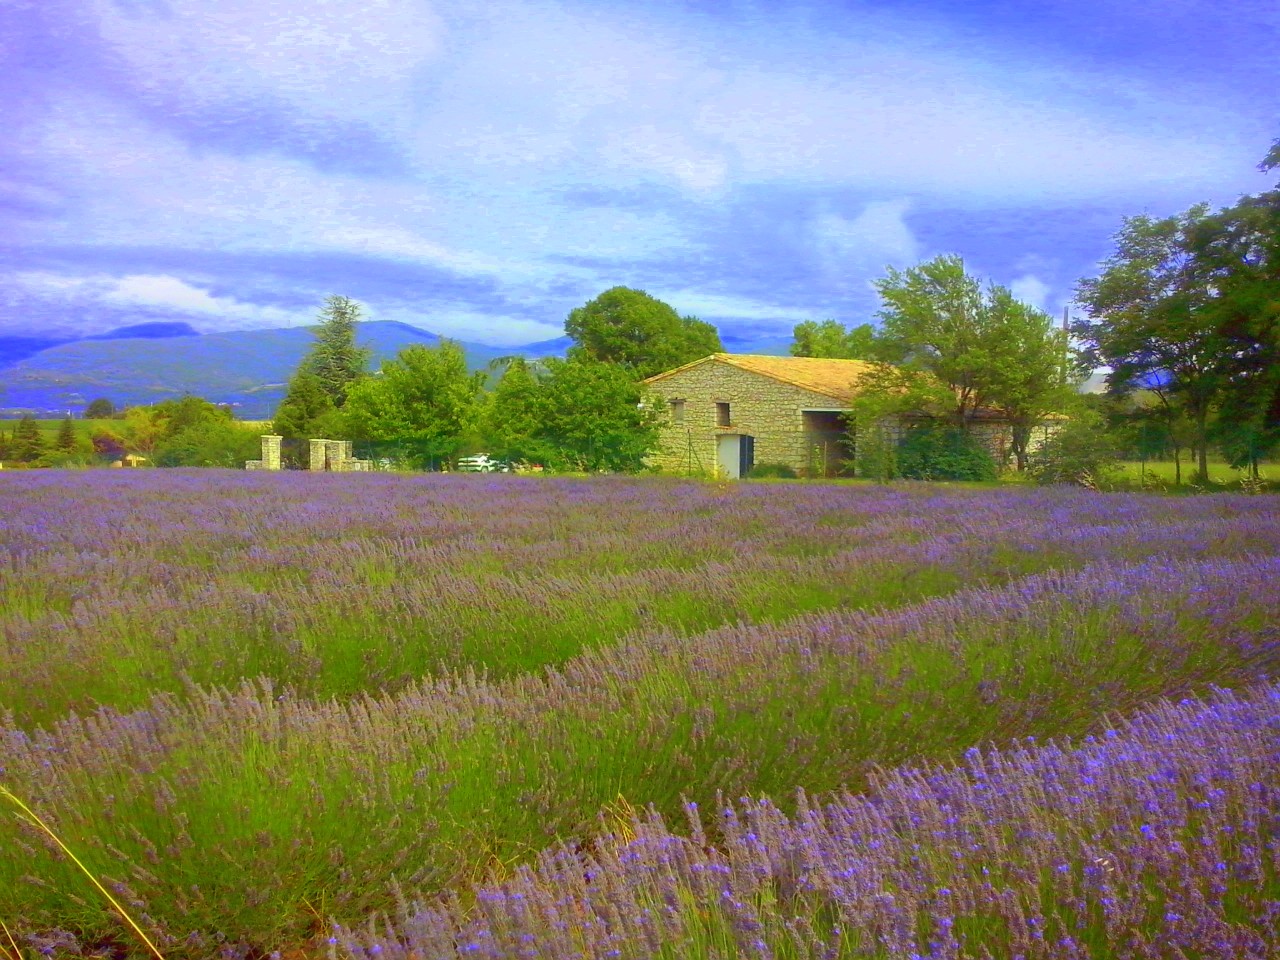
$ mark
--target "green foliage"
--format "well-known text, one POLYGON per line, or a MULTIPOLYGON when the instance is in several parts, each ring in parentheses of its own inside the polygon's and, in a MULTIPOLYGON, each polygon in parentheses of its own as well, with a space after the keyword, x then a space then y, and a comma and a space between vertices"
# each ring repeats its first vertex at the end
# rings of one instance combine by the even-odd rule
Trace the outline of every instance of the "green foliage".
POLYGON ((104 398, 97 398, 89 403, 85 408, 83 415, 85 419, 108 419, 116 415, 116 409, 114 404, 110 399, 104 398))
POLYGON ((565 325, 566 332, 576 342, 569 352, 573 359, 599 361, 621 365, 631 371, 637 380, 651 376, 722 350, 718 333, 712 325, 693 317, 681 317, 672 307, 642 291, 619 286, 607 290, 583 306, 571 311, 565 325))
POLYGON ((1035 482, 1042 485, 1069 484, 1095 487, 1112 482, 1116 479, 1119 468, 1119 457, 1113 440, 1106 430, 1102 418, 1092 411, 1080 410, 1047 438, 1039 449, 1032 452, 1028 472, 1035 482))
POLYGON ((761 462, 753 465, 746 476, 750 479, 776 478, 781 479, 796 479, 798 475, 795 469, 786 463, 773 463, 761 462))
POLYGON ((905 430, 898 442, 897 462, 900 475, 908 479, 962 481, 994 481, 997 477, 997 466, 990 452, 973 434, 958 427, 934 424, 912 426, 905 430))
POLYGON ((46 450, 46 446, 35 418, 28 414, 23 416, 15 427, 12 441, 10 445, 10 455, 13 460, 23 463, 33 463, 40 459, 46 450))
POLYGON ((316 340, 311 351, 303 361, 302 368, 318 377, 333 406, 340 409, 345 404, 348 392, 352 385, 366 375, 370 351, 357 346, 355 340, 355 326, 360 318, 360 307, 355 301, 343 296, 332 295, 327 298, 319 318, 320 324, 315 331, 316 340))
POLYGON ((172 467, 212 467, 239 468, 247 460, 256 458, 260 449, 260 431, 256 428, 221 419, 210 419, 184 426, 164 439, 154 451, 154 460, 157 466, 172 467))
POLYGON ((477 403, 483 389, 485 373, 468 371, 463 350, 455 341, 442 340, 438 346, 411 345, 400 352, 395 359, 383 363, 378 375, 358 381, 351 387, 343 413, 354 437, 381 442, 395 441, 410 448, 410 459, 424 466, 455 456, 467 435, 474 427, 478 414, 477 403))
POLYGON ((1116 252, 1104 262, 1102 276, 1080 280, 1075 298, 1088 309, 1092 319, 1076 324, 1073 331, 1086 345, 1086 357, 1091 364, 1112 367, 1106 382, 1117 394, 1145 388, 1160 394, 1169 405, 1183 408, 1194 425, 1194 442, 1199 458, 1198 477, 1207 477, 1209 410, 1227 382, 1227 360, 1234 348, 1213 310, 1214 282, 1193 256, 1191 238, 1207 216, 1207 205, 1200 204, 1179 215, 1157 220, 1144 215, 1127 218, 1116 240, 1116 252))
POLYGON ((552 358, 545 362, 545 374, 539 379, 535 405, 537 425, 531 437, 536 443, 535 457, 549 467, 562 470, 633 472, 642 470, 644 457, 656 448, 661 413, 656 406, 644 403, 644 392, 627 369, 613 364, 575 359, 552 358))
POLYGON ((1066 338, 1054 330, 1052 320, 1044 313, 1016 300, 1008 289, 992 284, 985 293, 976 279, 968 275, 959 256, 942 256, 902 272, 890 267, 887 277, 875 283, 882 301, 880 347, 883 359, 899 359, 906 369, 931 376, 950 390, 945 409, 923 411, 948 416, 957 426, 967 424, 981 407, 1000 408, 1019 430, 1014 447, 1025 455, 1025 439, 1031 427, 1047 413, 1055 410, 1074 389, 1068 378, 1066 338))
POLYGON ((542 414, 541 405, 543 395, 537 377, 523 358, 514 358, 507 364, 502 376, 494 389, 483 414, 482 429, 486 447, 498 459, 513 462, 543 462, 548 452, 547 442, 539 435, 542 414))
POLYGON ((335 410, 331 397, 319 376, 304 368, 298 371, 291 380, 272 424, 273 432, 289 440, 300 440, 327 436, 318 428, 335 410))
POLYGON ((878 360, 884 359, 875 327, 866 323, 847 329, 833 318, 819 322, 805 320, 793 329, 793 342, 789 351, 792 356, 843 359, 878 360))
POLYGON ((74 424, 69 414, 60 422, 58 433, 54 443, 55 449, 63 453, 70 453, 74 451, 77 445, 77 438, 74 424))

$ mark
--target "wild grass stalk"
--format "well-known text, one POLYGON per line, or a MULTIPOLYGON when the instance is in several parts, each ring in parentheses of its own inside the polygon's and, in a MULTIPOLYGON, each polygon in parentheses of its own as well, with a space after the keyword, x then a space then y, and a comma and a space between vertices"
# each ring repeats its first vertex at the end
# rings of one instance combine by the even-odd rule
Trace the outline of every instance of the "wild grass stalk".
MULTIPOLYGON (((8 800, 18 808, 21 818, 37 828, 54 843, 57 847, 89 880, 158 960, 164 960, 163 955, 131 915, 55 831, 19 797, 0 785, 0 796, 8 800)), ((20 953, 6 926, 5 933, 13 947, 15 957, 20 958, 20 953)))

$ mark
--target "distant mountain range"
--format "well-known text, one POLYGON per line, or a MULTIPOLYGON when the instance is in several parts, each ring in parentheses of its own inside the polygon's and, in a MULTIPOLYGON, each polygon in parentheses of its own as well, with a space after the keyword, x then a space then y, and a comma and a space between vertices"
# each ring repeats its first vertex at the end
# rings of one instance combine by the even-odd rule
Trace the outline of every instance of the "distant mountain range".
MULTIPOLYGON (((312 328, 306 327, 201 334, 182 322, 154 322, 120 328, 106 334, 70 339, 0 336, 0 418, 28 412, 47 417, 80 412, 92 399, 107 398, 118 407, 151 403, 189 393, 219 403, 231 404, 241 419, 270 419, 279 403, 287 382, 314 341, 312 328)), ((356 341, 372 350, 373 368, 411 344, 436 345, 442 339, 434 333, 397 321, 368 321, 358 324, 356 341)), ((512 355, 536 358, 563 355, 572 342, 566 336, 511 348, 462 342, 469 369, 484 369, 495 358, 512 355)), ((724 336, 725 350, 781 355, 787 352, 791 339, 753 340, 724 336)))

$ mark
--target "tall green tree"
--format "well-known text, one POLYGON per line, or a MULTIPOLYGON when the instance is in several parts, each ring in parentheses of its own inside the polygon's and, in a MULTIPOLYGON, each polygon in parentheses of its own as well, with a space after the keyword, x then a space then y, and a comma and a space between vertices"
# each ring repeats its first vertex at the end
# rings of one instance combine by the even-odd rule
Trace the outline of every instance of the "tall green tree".
POLYGON ((872 324, 865 323, 847 329, 835 319, 828 319, 820 322, 804 321, 793 328, 793 342, 790 348, 791 356, 842 359, 853 359, 873 361, 883 359, 877 340, 877 330, 872 324))
POLYGON ((73 453, 77 445, 77 439, 74 424, 69 414, 61 421, 54 445, 55 449, 63 453, 73 453))
POLYGON ((313 438, 327 438, 332 434, 345 432, 341 417, 322 381, 315 373, 303 368, 296 372, 289 382, 286 392, 273 420, 272 428, 275 433, 289 440, 303 440, 313 438))
POLYGON ((32 463, 39 459, 47 450, 38 423, 29 413, 22 416, 15 428, 10 453, 12 459, 24 463, 32 463))
POLYGON ((1144 215, 1127 218, 1115 240, 1116 248, 1098 277, 1080 280, 1075 299, 1089 311, 1090 318, 1075 324, 1072 331, 1084 344, 1088 363, 1112 368, 1106 380, 1111 392, 1124 393, 1139 389, 1160 389, 1184 409, 1193 424, 1198 481, 1207 482, 1210 414, 1228 379, 1232 343, 1222 323, 1214 279, 1202 260, 1197 261, 1191 238, 1207 217, 1208 207, 1202 203, 1181 214, 1157 220, 1144 215))
POLYGON ((356 325, 361 316, 360 305, 345 296, 331 295, 327 299, 319 317, 319 325, 315 330, 315 341, 303 364, 303 368, 318 377, 333 406, 340 409, 344 406, 350 386, 366 375, 370 350, 357 346, 355 337, 356 325))
POLYGON ((358 381, 351 387, 343 413, 355 437, 374 441, 397 442, 406 446, 420 463, 431 463, 454 456, 477 419, 478 403, 486 378, 484 371, 469 372, 462 346, 453 341, 443 339, 438 346, 411 345, 400 352, 395 359, 384 362, 378 374, 358 381))
MULTIPOLYGON (((1207 293, 1202 311, 1226 343, 1217 421, 1211 430, 1231 464, 1256 470, 1258 460, 1280 446, 1280 184, 1277 189, 1254 196, 1243 196, 1236 204, 1201 218, 1187 228, 1186 244, 1207 293)), ((1259 167, 1265 171, 1280 167, 1280 140, 1259 167)))
POLYGON ((639 380, 723 350, 716 327, 694 317, 679 315, 672 307, 640 290, 618 286, 605 291, 583 306, 571 311, 565 325, 566 332, 576 342, 569 352, 572 358, 612 363, 627 368, 639 380))
POLYGON ((503 460, 514 461, 546 462, 549 453, 545 440, 538 435, 542 420, 543 393, 538 379, 530 365, 521 357, 509 359, 484 412, 483 434, 491 453, 503 460))
MULTIPOLYGON (((1065 338, 1055 332, 1049 316, 1016 300, 1007 288, 992 284, 984 291, 979 281, 967 273, 960 256, 942 256, 904 271, 890 268, 886 277, 874 283, 882 301, 882 325, 877 348, 881 358, 898 360, 902 369, 946 388, 944 393, 933 392, 935 408, 929 411, 966 430, 980 409, 1000 408, 1013 422, 1022 439, 1023 453, 1029 428, 1045 414, 1054 410, 1068 392, 1065 338)), ((922 383, 905 392, 900 384, 895 388, 904 398, 930 390, 922 383)))
POLYGON ((661 414, 656 406, 645 402, 645 392, 625 367, 586 360, 553 358, 545 361, 545 372, 538 382, 537 425, 532 434, 543 452, 544 461, 554 468, 593 471, 636 472, 643 468, 644 458, 656 448, 661 414))

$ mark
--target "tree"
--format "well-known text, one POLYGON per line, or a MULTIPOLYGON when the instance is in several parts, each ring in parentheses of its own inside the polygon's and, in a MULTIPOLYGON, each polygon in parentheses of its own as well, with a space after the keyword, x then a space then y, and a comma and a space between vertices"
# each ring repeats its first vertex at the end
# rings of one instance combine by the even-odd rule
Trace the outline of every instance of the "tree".
POLYGON ((365 375, 370 351, 357 346, 355 340, 355 326, 360 318, 360 306, 354 301, 344 296, 332 295, 327 298, 319 318, 321 324, 314 330, 316 340, 301 367, 318 377, 333 406, 340 409, 345 403, 349 387, 365 375))
MULTIPOLYGON (((1280 188, 1260 195, 1243 197, 1235 204, 1188 225, 1186 245, 1208 294, 1201 310, 1225 342, 1226 352, 1222 358, 1218 416, 1211 432, 1233 465, 1255 469, 1258 459, 1280 445, 1280 188)), ((1280 164, 1280 140, 1259 169, 1268 170, 1280 164)))
POLYGON ((116 409, 112 401, 106 398, 99 398, 92 401, 86 406, 83 416, 87 419, 108 419, 115 416, 116 409))
POLYGON ((12 459, 24 463, 32 463, 39 459, 45 452, 45 444, 38 423, 30 414, 25 414, 15 428, 11 449, 12 459))
POLYGON ((1002 287, 993 287, 989 296, 990 308, 993 314, 988 349, 990 357, 985 394, 987 405, 1002 414, 1011 427, 1011 452, 1019 472, 1027 468, 1028 445, 1034 429, 1050 414, 1061 413, 1071 406, 1078 395, 1080 379, 1074 372, 1066 331, 1058 329, 1048 314, 1015 299, 1010 291, 1002 287))
POLYGON ((718 333, 712 325, 691 316, 682 317, 670 306, 642 291, 619 286, 607 290, 583 306, 571 311, 565 325, 566 332, 576 342, 569 352, 572 358, 617 364, 630 370, 635 378, 642 379, 723 350, 718 333))
POLYGON ((805 321, 797 325, 793 331, 793 342, 790 349, 791 356, 844 359, 873 360, 882 359, 877 342, 877 331, 873 325, 866 323, 847 329, 833 318, 821 322, 805 321))
POLYGON ((77 438, 73 422, 69 413, 61 422, 54 445, 57 450, 64 453, 74 452, 77 444, 77 438))
POLYGON ((483 418, 483 433, 489 450, 501 460, 542 462, 549 458, 545 441, 538 436, 542 413, 541 409, 542 393, 539 382, 529 364, 522 358, 509 358, 502 376, 494 389, 483 418))
POLYGON ((155 449, 154 458, 157 467, 241 467, 246 460, 255 458, 260 448, 259 430, 227 419, 208 419, 186 425, 164 439, 155 449))
POLYGON ((625 367, 586 360, 552 358, 545 361, 546 372, 538 382, 537 423, 531 438, 538 442, 542 460, 554 468, 593 471, 635 472, 643 468, 645 457, 656 448, 662 412, 654 405, 646 403, 644 391, 625 367))
POLYGON ((883 325, 875 348, 881 359, 896 359, 907 372, 947 388, 940 394, 923 381, 906 391, 901 383, 893 387, 904 400, 925 393, 931 405, 920 411, 941 417, 966 430, 980 409, 998 409, 1011 423, 1014 435, 1013 447, 1020 468, 1025 465, 1026 449, 1032 428, 1047 414, 1059 410, 1075 391, 1070 381, 1066 337, 1055 330, 1050 316, 1017 300, 1007 288, 992 284, 984 293, 978 280, 967 274, 961 257, 943 256, 902 272, 890 267, 887 277, 875 282, 884 306, 879 312, 883 325))
POLYGON ((477 405, 486 377, 484 371, 468 372, 463 348, 454 341, 442 340, 438 346, 411 345, 400 352, 394 360, 384 362, 378 375, 360 380, 351 387, 343 412, 356 438, 378 441, 395 441, 409 446, 419 463, 430 463, 454 456, 468 431, 472 429, 477 416, 477 405))
POLYGON ((157 445, 166 435, 168 427, 168 418, 163 410, 157 406, 141 406, 128 408, 125 412, 122 428, 122 436, 128 448, 135 452, 149 456, 155 451, 157 445))
POLYGON ((1218 292, 1210 271, 1195 258, 1190 237, 1207 215, 1207 205, 1200 204, 1182 214, 1158 220, 1143 215, 1127 218, 1116 239, 1116 252, 1105 261, 1101 276, 1078 281, 1076 299, 1090 312, 1090 319, 1073 325, 1073 332, 1086 346, 1085 355, 1091 363, 1112 368, 1106 379, 1110 390, 1119 394, 1142 388, 1163 391, 1170 401, 1184 407, 1194 426, 1194 445, 1198 459, 1197 476, 1200 482, 1208 481, 1209 415, 1226 382, 1232 345, 1213 302, 1218 292))
POLYGON ((319 376, 303 367, 291 378, 285 396, 277 410, 272 426, 273 432, 289 440, 303 440, 328 435, 322 427, 331 423, 336 409, 319 376))

